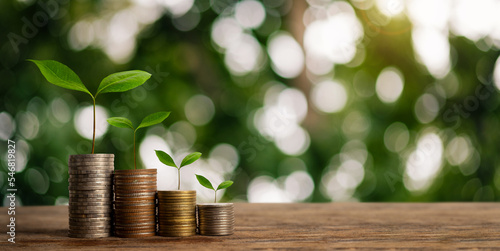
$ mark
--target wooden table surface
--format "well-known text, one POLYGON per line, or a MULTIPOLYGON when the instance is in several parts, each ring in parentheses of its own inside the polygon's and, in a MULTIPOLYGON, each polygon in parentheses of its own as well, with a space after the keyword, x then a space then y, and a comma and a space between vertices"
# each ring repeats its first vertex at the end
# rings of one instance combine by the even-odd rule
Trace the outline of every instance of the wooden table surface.
MULTIPOLYGON (((383 249, 392 248, 432 248, 447 249, 470 248, 500 248, 500 203, 343 203, 314 204, 257 204, 235 203, 236 223, 235 234, 230 236, 216 237, 199 235, 185 238, 162 237, 158 236, 135 239, 127 239, 114 237, 97 239, 77 239, 67 237, 68 219, 67 214, 68 206, 41 206, 16 208, 16 244, 7 243, 8 235, 4 234, 0 244, 0 250, 8 250, 14 247, 49 250, 58 249, 78 249, 127 248, 134 249, 138 248, 188 250, 277 249, 313 250, 339 248, 383 249)), ((7 218, 7 208, 2 208, 1 212, 6 215, 1 222, 5 229, 7 218)))

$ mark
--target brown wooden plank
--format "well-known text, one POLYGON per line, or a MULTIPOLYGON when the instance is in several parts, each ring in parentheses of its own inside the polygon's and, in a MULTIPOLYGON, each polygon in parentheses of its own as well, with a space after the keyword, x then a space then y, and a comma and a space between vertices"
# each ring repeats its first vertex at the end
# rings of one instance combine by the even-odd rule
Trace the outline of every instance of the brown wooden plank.
MULTIPOLYGON (((152 237, 137 239, 123 239, 114 237, 99 239, 76 239, 67 237, 68 220, 67 213, 67 206, 43 206, 18 208, 16 218, 16 245, 6 242, 8 236, 4 234, 0 249, 5 250, 15 247, 51 250, 55 248, 87 248, 91 249, 108 248, 163 248, 184 249, 188 250, 257 249, 279 248, 294 249, 366 248, 370 249, 403 248, 444 248, 448 249, 467 248, 500 248, 500 204, 496 203, 385 203, 341 203, 319 204, 255 204, 235 203, 236 230, 234 235, 222 237, 198 236, 184 238, 152 237)), ((1 222, 8 224, 6 215, 1 222)), ((5 207, 1 212, 7 212, 5 207)))

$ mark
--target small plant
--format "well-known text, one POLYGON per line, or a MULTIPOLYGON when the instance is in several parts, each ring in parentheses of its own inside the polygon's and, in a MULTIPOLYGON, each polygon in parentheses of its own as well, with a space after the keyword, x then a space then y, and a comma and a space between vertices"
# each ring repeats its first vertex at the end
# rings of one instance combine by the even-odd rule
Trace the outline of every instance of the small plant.
POLYGON ((186 166, 191 164, 200 158, 202 154, 198 152, 195 152, 188 155, 183 159, 180 165, 181 166, 177 166, 171 156, 164 152, 159 150, 155 150, 157 156, 160 161, 164 164, 168 166, 175 167, 178 171, 178 190, 180 190, 180 171, 182 167, 186 166))
POLYGON ((137 169, 136 162, 136 133, 138 129, 147 127, 158 124, 164 121, 170 114, 170 112, 159 112, 146 116, 136 128, 133 127, 132 123, 129 119, 121 117, 114 117, 107 119, 107 121, 110 125, 121 128, 131 128, 134 132, 133 144, 134 152, 134 169, 137 169))
POLYGON ((217 189, 214 188, 211 183, 208 179, 201 175, 196 174, 196 177, 199 183, 203 186, 209 189, 214 190, 214 203, 216 203, 217 198, 216 194, 218 190, 226 189, 226 188, 230 187, 233 183, 234 182, 230 180, 224 181, 218 185, 217 189))
POLYGON ((51 60, 27 60, 35 63, 47 81, 55 85, 68 89, 84 92, 90 95, 93 101, 93 129, 92 150, 92 154, 94 153, 95 143, 96 119, 95 113, 96 103, 96 99, 99 94, 114 92, 122 92, 130 90, 143 84, 152 76, 149 73, 138 70, 120 72, 109 75, 102 80, 95 94, 92 94, 81 81, 77 74, 64 64, 51 60))

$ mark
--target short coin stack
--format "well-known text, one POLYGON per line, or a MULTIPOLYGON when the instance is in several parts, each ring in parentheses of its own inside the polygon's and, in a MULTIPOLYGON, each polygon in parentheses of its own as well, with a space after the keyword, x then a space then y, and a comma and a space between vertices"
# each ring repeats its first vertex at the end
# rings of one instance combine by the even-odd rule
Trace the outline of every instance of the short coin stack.
POLYGON ((111 236, 112 216, 112 174, 114 167, 114 154, 86 154, 84 155, 70 155, 69 160, 69 227, 68 236, 78 238, 94 238, 107 237, 111 236))
POLYGON ((158 191, 158 215, 159 229, 158 234, 162 236, 180 237, 187 236, 191 236, 196 234, 196 191, 192 190, 187 191, 179 190, 174 191, 158 191))
POLYGON ((116 170, 114 177, 114 213, 115 222, 114 231, 116 236, 121 237, 135 238, 139 237, 154 236, 156 232, 156 198, 155 198, 157 186, 157 169, 138 169, 136 170, 116 170))
POLYGON ((230 235, 234 233, 234 208, 233 203, 205 203, 201 204, 197 204, 199 225, 199 233, 202 235, 230 235))

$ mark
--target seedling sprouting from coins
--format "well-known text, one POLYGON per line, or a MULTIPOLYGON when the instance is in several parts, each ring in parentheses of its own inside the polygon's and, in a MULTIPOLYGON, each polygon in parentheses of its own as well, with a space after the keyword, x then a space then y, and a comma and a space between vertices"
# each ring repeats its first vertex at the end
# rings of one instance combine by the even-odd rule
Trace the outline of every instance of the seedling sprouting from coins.
POLYGON ((170 114, 170 112, 158 112, 153 114, 146 116, 136 128, 133 127, 132 123, 129 119, 121 117, 114 117, 107 119, 107 121, 110 125, 121 128, 131 128, 134 132, 133 144, 134 158, 134 169, 137 169, 136 160, 136 133, 138 129, 147 127, 155 125, 160 123, 164 121, 170 114))
POLYGON ((233 183, 234 182, 230 180, 224 181, 218 185, 217 189, 214 188, 211 183, 208 179, 201 175, 196 174, 196 177, 199 183, 203 186, 214 191, 214 202, 215 204, 217 200, 217 196, 216 194, 218 190, 226 189, 226 188, 230 187, 233 183))
POLYGON ((96 110, 96 99, 99 94, 114 92, 122 92, 130 90, 143 84, 152 76, 149 73, 138 70, 120 72, 109 75, 102 80, 95 94, 92 94, 81 81, 77 74, 64 64, 51 60, 29 60, 37 65, 37 66, 47 81, 55 85, 68 89, 84 92, 90 95, 93 101, 93 129, 92 150, 92 154, 94 153, 95 143, 96 119, 95 108, 96 110))
POLYGON ((164 164, 168 166, 175 167, 178 171, 178 190, 180 190, 180 171, 182 167, 189 165, 193 163, 200 158, 202 154, 198 152, 195 152, 188 155, 183 159, 180 165, 181 166, 176 165, 174 161, 171 156, 164 152, 159 150, 155 150, 157 156, 160 161, 164 164))

